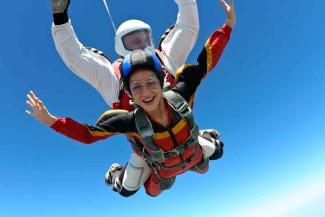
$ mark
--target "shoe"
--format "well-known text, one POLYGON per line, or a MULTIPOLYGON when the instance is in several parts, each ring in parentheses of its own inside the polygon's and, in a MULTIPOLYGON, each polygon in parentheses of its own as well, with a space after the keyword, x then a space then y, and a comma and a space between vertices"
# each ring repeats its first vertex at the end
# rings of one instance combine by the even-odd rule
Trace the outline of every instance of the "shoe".
POLYGON ((221 136, 219 132, 213 129, 206 129, 204 130, 200 130, 199 132, 200 136, 212 142, 214 142, 214 140, 219 140, 221 136))
POLYGON ((111 186, 114 182, 115 178, 117 178, 119 173, 122 169, 123 167, 120 165, 116 163, 113 163, 110 167, 108 171, 106 172, 105 177, 105 183, 109 186, 111 186))
POLYGON ((213 129, 209 129, 205 130, 200 130, 200 136, 210 141, 214 144, 216 148, 214 153, 209 157, 209 160, 215 160, 220 159, 223 155, 223 150, 224 144, 220 139, 221 136, 219 132, 213 129))

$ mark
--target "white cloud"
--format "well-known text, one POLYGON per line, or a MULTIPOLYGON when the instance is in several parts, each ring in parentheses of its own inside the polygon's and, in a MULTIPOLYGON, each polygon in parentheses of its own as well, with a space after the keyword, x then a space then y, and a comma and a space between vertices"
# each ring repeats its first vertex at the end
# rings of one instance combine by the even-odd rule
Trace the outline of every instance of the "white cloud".
POLYGON ((255 205, 255 207, 250 209, 241 211, 242 212, 236 212, 236 214, 229 216, 236 217, 279 217, 287 213, 300 208, 304 206, 310 202, 322 196, 325 196, 325 182, 323 178, 321 181, 310 183, 303 186, 299 189, 293 192, 287 193, 287 195, 274 199, 270 202, 264 203, 261 200, 261 203, 255 205))

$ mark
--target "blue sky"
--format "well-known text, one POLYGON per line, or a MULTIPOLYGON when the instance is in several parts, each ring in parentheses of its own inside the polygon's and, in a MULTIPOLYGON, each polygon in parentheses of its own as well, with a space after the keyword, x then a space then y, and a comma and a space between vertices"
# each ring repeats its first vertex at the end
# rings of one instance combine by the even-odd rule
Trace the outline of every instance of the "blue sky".
MULTIPOLYGON (((156 198, 147 197, 143 189, 131 198, 122 198, 104 185, 103 177, 109 165, 114 162, 125 163, 132 152, 122 135, 88 146, 69 140, 37 122, 24 113, 26 94, 31 88, 39 95, 52 113, 63 117, 70 116, 81 122, 94 123, 107 106, 96 91, 69 71, 56 52, 50 32, 51 18, 49 1, 36 0, 32 5, 29 1, 17 2, 9 1, 3 2, 0 17, 3 22, 0 36, 2 50, 0 54, 1 92, 0 120, 3 124, 0 145, 0 216, 12 217, 25 216, 57 217, 148 216, 197 216, 213 217, 218 216, 235 217, 272 210, 280 210, 271 217, 300 217, 304 216, 315 217, 324 216, 325 211, 323 207, 325 178, 325 73, 325 30, 322 25, 325 18, 322 9, 325 5, 322 1, 310 0, 268 1, 264 0, 236 1, 237 21, 230 41, 218 65, 202 84, 196 97, 195 116, 201 128, 217 128, 222 132, 225 148, 225 154, 222 160, 211 162, 209 173, 202 175, 187 173, 178 177, 173 189, 156 198), (288 203, 289 211, 284 211, 275 201, 288 203), (307 199, 295 203, 291 196, 307 199), (264 210, 253 211, 260 207, 268 207, 264 210)), ((112 58, 116 58, 113 42, 114 34, 101 1, 72 1, 69 13, 78 37, 85 45, 99 48, 112 58)), ((154 39, 157 43, 162 32, 175 21, 177 8, 173 0, 137 1, 124 0, 123 8, 120 1, 108 1, 114 19, 117 25, 127 19, 134 18, 144 20, 152 26, 154 39)), ((187 62, 193 64, 208 35, 224 23, 225 15, 219 1, 198 1, 201 28, 197 43, 187 62)))

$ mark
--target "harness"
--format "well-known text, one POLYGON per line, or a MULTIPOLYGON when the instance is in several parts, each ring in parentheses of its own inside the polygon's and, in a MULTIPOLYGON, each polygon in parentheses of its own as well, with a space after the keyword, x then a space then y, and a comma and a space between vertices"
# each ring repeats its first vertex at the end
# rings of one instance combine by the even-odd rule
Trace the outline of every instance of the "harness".
MULTIPOLYGON (((158 177, 160 181, 160 189, 163 190, 171 188, 174 182, 176 177, 168 178, 161 177, 159 174, 159 170, 174 170, 184 168, 191 162, 196 158, 201 150, 198 146, 199 142, 198 141, 199 129, 197 125, 194 121, 191 109, 185 99, 177 93, 173 91, 169 90, 164 92, 164 96, 167 100, 170 106, 179 114, 181 118, 187 120, 190 130, 190 135, 184 143, 179 145, 173 149, 168 151, 165 151, 154 144, 154 133, 152 125, 142 108, 137 107, 134 112, 135 116, 135 120, 137 131, 141 138, 144 143, 144 146, 138 142, 133 141, 132 144, 133 148, 138 151, 150 166, 158 177), (186 160, 174 166, 166 166, 162 164, 167 159, 173 157, 180 156, 188 149, 195 146, 197 147, 195 153, 190 157, 186 160)), ((194 167, 204 168, 208 163, 208 159, 204 158, 203 161, 194 167)))
MULTIPOLYGON (((143 109, 136 106, 127 92, 124 87, 121 78, 118 102, 113 103, 113 109, 125 109, 129 111, 136 110, 134 111, 137 131, 145 145, 140 144, 133 139, 129 138, 134 149, 143 156, 142 157, 152 169, 154 173, 159 179, 159 188, 162 190, 166 190, 171 188, 177 177, 166 178, 159 175, 159 170, 165 170, 170 171, 186 167, 190 163, 197 157, 201 150, 198 146, 199 142, 198 141, 199 130, 194 120, 191 109, 185 99, 177 93, 170 90, 175 84, 175 79, 173 76, 164 65, 162 59, 161 51, 156 49, 156 53, 161 62, 164 75, 164 95, 170 105, 177 113, 181 118, 187 120, 190 130, 190 134, 186 141, 173 149, 168 151, 165 151, 154 144, 154 133, 152 125, 145 113, 143 109), (194 154, 186 160, 174 166, 166 166, 162 164, 166 159, 182 155, 187 149, 194 147, 197 146, 194 154)), ((200 171, 208 165, 209 160, 204 154, 201 161, 191 168, 192 171, 200 171)), ((114 71, 117 77, 120 78, 120 66, 123 59, 119 58, 113 64, 114 71)), ((88 49, 110 61, 108 57, 104 53, 93 48, 88 48, 88 49)), ((163 40, 168 34, 174 26, 173 26, 167 30, 160 41, 159 46, 160 47, 163 40)))

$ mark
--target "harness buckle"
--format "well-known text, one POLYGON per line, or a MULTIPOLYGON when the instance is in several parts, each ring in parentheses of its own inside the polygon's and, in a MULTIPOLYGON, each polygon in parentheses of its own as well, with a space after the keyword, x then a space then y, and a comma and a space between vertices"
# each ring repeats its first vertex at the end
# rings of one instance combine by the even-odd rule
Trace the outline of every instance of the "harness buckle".
POLYGON ((170 151, 171 153, 172 151, 173 156, 176 156, 181 154, 184 153, 185 149, 184 145, 180 146, 178 146, 178 147, 170 151))
POLYGON ((188 105, 187 103, 183 102, 181 106, 180 104, 179 111, 185 118, 189 116, 191 114, 191 110, 188 105))
POLYGON ((179 155, 181 155, 179 154, 183 152, 180 150, 179 149, 182 149, 180 148, 178 149, 173 149, 172 151, 171 151, 174 156, 179 155))
POLYGON ((191 139, 196 140, 198 139, 199 133, 199 129, 197 125, 195 123, 194 125, 190 130, 190 135, 191 139))
POLYGON ((160 163, 165 161, 164 151, 161 149, 157 149, 159 150, 151 150, 151 156, 154 162, 155 161, 160 163))

